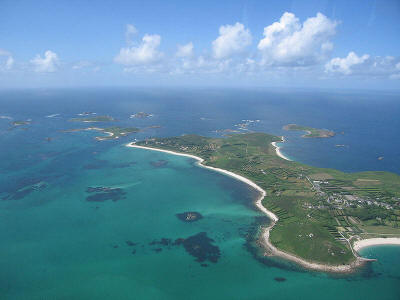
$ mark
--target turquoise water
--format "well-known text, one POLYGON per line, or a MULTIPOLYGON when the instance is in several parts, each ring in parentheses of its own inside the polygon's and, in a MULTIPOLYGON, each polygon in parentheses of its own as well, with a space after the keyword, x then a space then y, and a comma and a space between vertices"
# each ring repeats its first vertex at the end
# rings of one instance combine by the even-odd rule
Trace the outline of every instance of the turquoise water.
MULTIPOLYGON (((66 102, 58 102, 58 110, 52 109, 52 113, 65 112, 58 118, 45 118, 45 104, 40 109, 35 106, 18 112, 8 111, 14 118, 34 120, 27 130, 17 129, 10 130, 7 120, 0 119, 0 299, 253 299, 400 299, 400 247, 390 246, 365 248, 362 254, 379 259, 356 274, 336 276, 302 270, 284 262, 260 256, 252 237, 262 223, 267 221, 252 205, 257 193, 244 184, 226 176, 196 166, 193 159, 157 152, 128 148, 123 145, 134 138, 155 135, 153 131, 112 142, 97 142, 92 138, 98 134, 91 132, 61 133, 62 129, 80 127, 67 121, 74 114, 92 109, 100 112, 102 105, 77 105, 74 111, 66 102), (181 221, 175 214, 189 211, 199 212, 204 218, 192 223, 181 221), (116 192, 106 201, 88 188, 108 188, 116 192), (194 245, 204 256, 195 256, 180 242, 181 238, 195 241, 194 245), (50 135, 52 142, 44 140, 50 135)), ((114 112, 124 124, 139 126, 152 120, 126 120, 122 112, 114 112)), ((177 124, 171 125, 170 134, 177 134, 177 124)), ((180 124, 182 133, 188 129, 189 123, 180 124)), ((168 106, 169 111, 180 115, 181 111, 168 106)), ((146 102, 136 110, 145 110, 146 102)), ((126 115, 126 105, 121 105, 126 115)), ((194 113, 186 106, 187 113, 194 113)))

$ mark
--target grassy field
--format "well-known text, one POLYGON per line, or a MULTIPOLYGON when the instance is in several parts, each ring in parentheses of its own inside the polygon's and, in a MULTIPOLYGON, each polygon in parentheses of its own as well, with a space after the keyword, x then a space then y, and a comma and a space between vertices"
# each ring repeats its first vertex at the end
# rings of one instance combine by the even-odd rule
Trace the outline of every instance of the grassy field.
POLYGON ((178 137, 152 139, 136 143, 140 145, 196 155, 203 158, 205 165, 226 169, 250 179, 266 190, 267 196, 262 203, 267 209, 275 213, 280 218, 270 233, 271 242, 280 249, 311 261, 336 265, 351 262, 354 257, 346 239, 353 237, 362 237, 369 232, 375 235, 390 233, 400 236, 400 175, 384 172, 343 173, 337 170, 317 168, 279 158, 270 142, 281 141, 280 137, 260 133, 232 134, 225 138, 210 138, 193 135, 186 135, 178 137))

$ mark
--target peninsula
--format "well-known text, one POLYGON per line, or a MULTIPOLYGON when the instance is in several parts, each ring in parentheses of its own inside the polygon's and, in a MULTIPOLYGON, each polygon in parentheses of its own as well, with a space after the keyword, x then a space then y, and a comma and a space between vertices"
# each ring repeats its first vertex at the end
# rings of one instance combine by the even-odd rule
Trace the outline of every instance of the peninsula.
POLYGON ((390 244, 400 243, 400 176, 386 172, 374 172, 344 173, 338 170, 318 168, 283 159, 277 155, 276 150, 272 143, 281 142, 281 138, 263 133, 233 134, 225 138, 211 138, 194 135, 166 138, 154 138, 129 144, 128 146, 166 152, 196 158, 202 166, 229 175, 247 183, 259 191, 260 195, 256 202, 257 207, 271 218, 271 223, 265 225, 260 233, 260 242, 265 246, 266 254, 280 256, 312 269, 337 272, 349 272, 366 261, 357 254, 358 249, 375 243, 380 244, 383 240, 390 244))
POLYGON ((284 130, 300 131, 304 131, 307 133, 302 136, 302 137, 309 138, 327 138, 335 136, 335 132, 330 130, 324 129, 319 129, 305 126, 301 126, 296 124, 288 124, 283 127, 284 130))

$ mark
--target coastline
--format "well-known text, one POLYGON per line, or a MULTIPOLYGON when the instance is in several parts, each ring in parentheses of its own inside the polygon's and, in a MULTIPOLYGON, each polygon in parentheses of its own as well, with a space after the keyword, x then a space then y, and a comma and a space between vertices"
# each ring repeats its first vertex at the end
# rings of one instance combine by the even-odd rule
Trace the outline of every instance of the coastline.
MULTIPOLYGON (((280 219, 272 212, 268 210, 262 205, 262 201, 266 195, 266 191, 252 181, 242 176, 226 170, 218 168, 207 166, 203 164, 204 160, 200 157, 190 154, 181 153, 162 149, 136 145, 134 141, 125 145, 128 147, 162 152, 174 155, 187 157, 195 159, 199 167, 206 168, 229 176, 250 185, 261 193, 255 202, 256 207, 267 215, 271 219, 271 223, 268 227, 264 228, 260 238, 260 242, 269 253, 265 253, 266 256, 277 256, 296 263, 301 266, 308 269, 318 271, 340 273, 350 273, 367 262, 373 260, 357 256, 355 257, 355 261, 346 265, 333 265, 321 264, 303 259, 294 255, 278 249, 270 242, 269 237, 271 230, 280 219)), ((374 245, 391 244, 400 245, 400 238, 392 238, 388 239, 382 238, 378 238, 374 239, 367 239, 358 241, 354 243, 354 250, 356 251, 362 248, 374 245), (388 244, 388 240, 397 240, 394 242, 388 244)), ((284 159, 289 160, 289 159, 278 154, 278 148, 273 141, 272 145, 275 147, 278 156, 284 159)))
MULTIPOLYGON (((271 143, 275 148, 275 150, 278 157, 279 155, 279 157, 288 161, 293 161, 290 159, 286 156, 280 151, 280 147, 275 144, 278 142, 273 142, 271 143)), ((282 136, 282 141, 280 142, 284 142, 285 141, 283 137, 282 136)))
POLYGON ((363 248, 372 246, 389 245, 396 245, 400 246, 400 238, 396 237, 392 237, 394 238, 372 238, 360 240, 354 242, 353 249, 358 252, 359 250, 363 248))

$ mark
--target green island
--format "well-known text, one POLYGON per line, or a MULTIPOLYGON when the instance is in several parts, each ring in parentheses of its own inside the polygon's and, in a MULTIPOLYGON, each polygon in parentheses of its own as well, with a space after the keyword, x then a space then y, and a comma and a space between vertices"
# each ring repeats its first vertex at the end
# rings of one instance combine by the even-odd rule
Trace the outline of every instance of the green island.
POLYGON ((330 130, 324 129, 319 129, 305 126, 301 126, 296 124, 288 124, 283 127, 284 130, 300 131, 304 131, 307 133, 301 137, 310 138, 327 138, 335 136, 335 132, 330 130))
POLYGON ((148 118, 153 116, 153 114, 151 114, 143 112, 139 112, 135 114, 133 114, 129 117, 132 118, 148 118))
POLYGON ((400 237, 400 176, 394 173, 375 171, 352 173, 346 173, 332 169, 319 168, 283 159, 277 156, 275 148, 271 143, 281 141, 281 137, 261 133, 231 134, 224 138, 212 138, 195 135, 187 135, 176 137, 148 139, 134 143, 134 145, 172 151, 184 154, 194 155, 203 159, 202 165, 227 170, 249 179, 266 191, 266 197, 261 201, 264 207, 275 214, 279 219, 269 232, 269 240, 273 246, 286 253, 308 262, 332 266, 353 264, 358 258, 352 246, 354 241, 368 238, 383 237, 400 237))
POLYGON ((124 136, 131 134, 136 133, 140 131, 140 129, 135 127, 122 128, 120 127, 108 127, 110 128, 105 128, 101 130, 103 132, 108 134, 108 136, 102 137, 96 137, 97 140, 108 140, 117 139, 124 136))
POLYGON ((92 117, 78 118, 73 118, 68 121, 75 122, 83 122, 87 123, 102 122, 106 122, 115 121, 113 120, 115 119, 110 116, 96 116, 92 117))
POLYGON ((115 127, 102 128, 94 127, 84 128, 72 129, 61 131, 64 132, 69 132, 90 131, 99 131, 108 134, 108 136, 99 136, 95 137, 95 139, 100 141, 117 139, 121 137, 126 136, 130 134, 136 133, 140 131, 140 129, 135 127, 131 127, 125 128, 114 126, 115 127))
POLYGON ((31 121, 15 121, 11 122, 11 125, 15 127, 20 126, 27 125, 31 124, 31 121))

